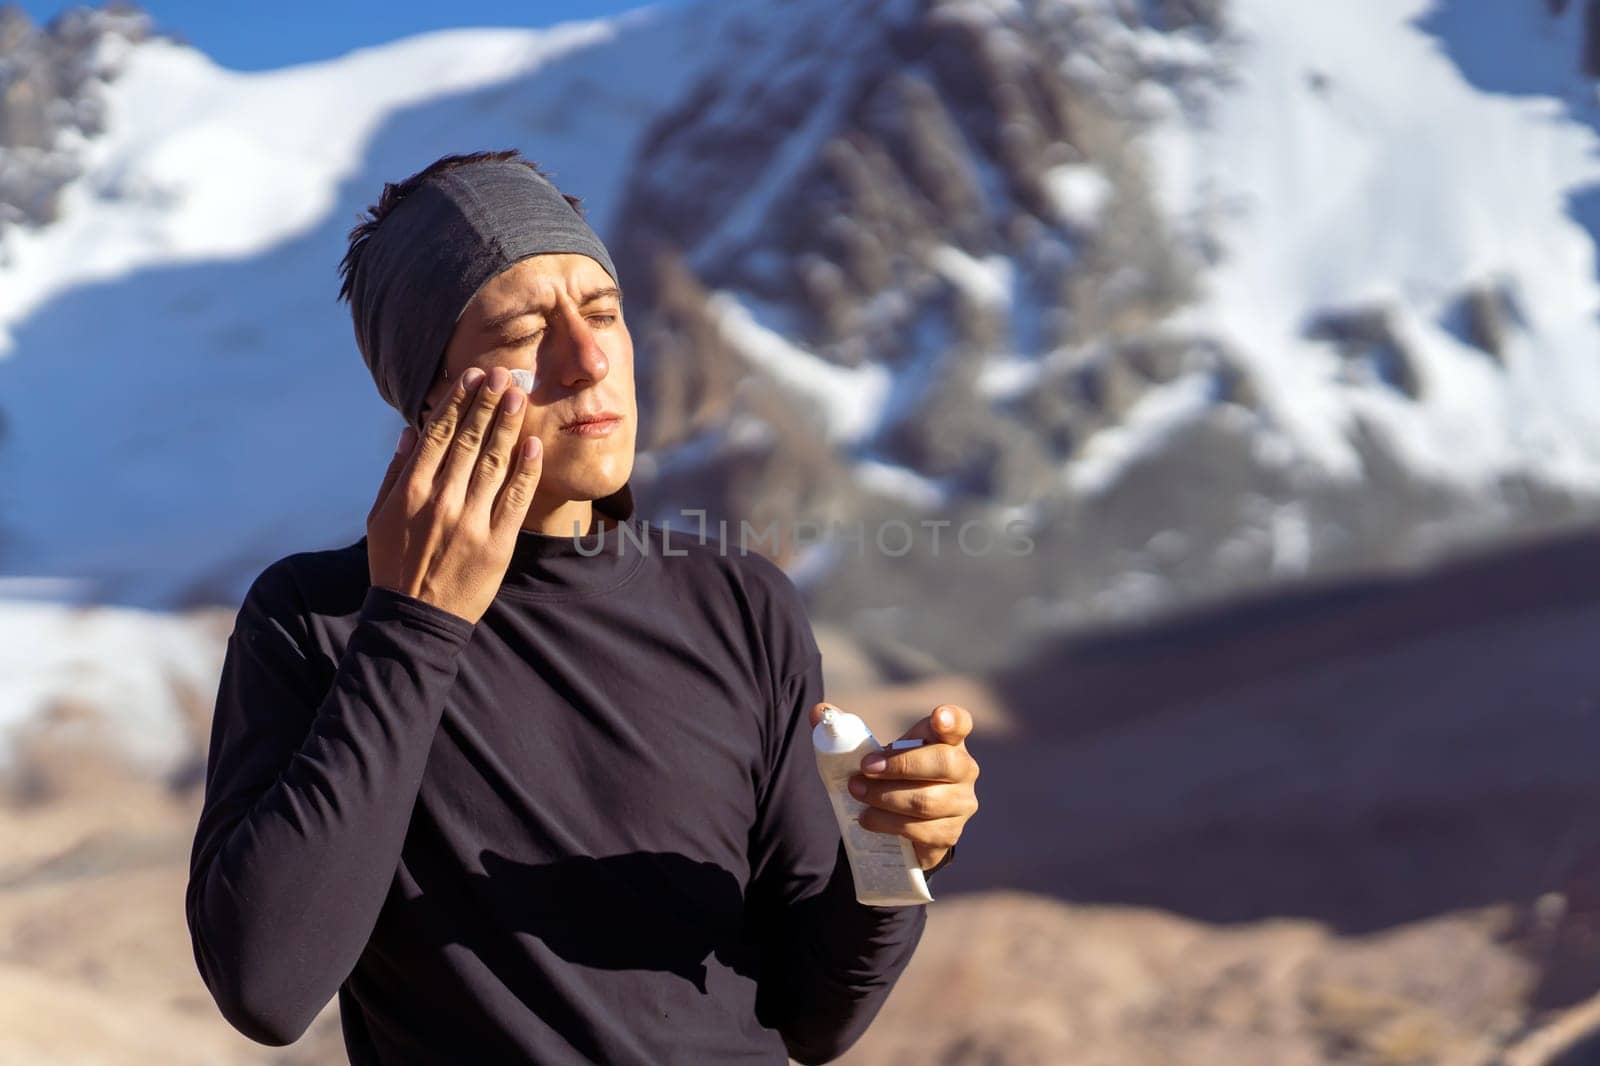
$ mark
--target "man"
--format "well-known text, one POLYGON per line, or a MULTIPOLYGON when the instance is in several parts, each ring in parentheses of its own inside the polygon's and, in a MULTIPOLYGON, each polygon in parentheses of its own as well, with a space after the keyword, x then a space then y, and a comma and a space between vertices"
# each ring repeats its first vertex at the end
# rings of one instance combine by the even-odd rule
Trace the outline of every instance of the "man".
MULTIPOLYGON (((766 557, 651 529, 635 520, 629 484, 637 428, 631 345, 614 264, 571 200, 514 151, 447 157, 385 191, 353 233, 341 269, 359 346, 381 393, 409 423, 368 517, 366 537, 342 549, 291 554, 266 568, 250 588, 229 639, 212 728, 204 804, 193 848, 186 908, 198 968, 226 1019, 254 1041, 291 1044, 335 994, 352 1063, 766 1063, 830 1061, 860 1037, 909 960, 925 924, 925 908, 861 906, 809 743, 822 706, 821 660, 795 586, 766 557), (509 368, 533 372, 530 393, 510 383, 509 368)), ((946 704, 907 734, 927 741, 856 777, 868 829, 905 834, 928 872, 944 863, 976 805, 968 712, 946 704)))

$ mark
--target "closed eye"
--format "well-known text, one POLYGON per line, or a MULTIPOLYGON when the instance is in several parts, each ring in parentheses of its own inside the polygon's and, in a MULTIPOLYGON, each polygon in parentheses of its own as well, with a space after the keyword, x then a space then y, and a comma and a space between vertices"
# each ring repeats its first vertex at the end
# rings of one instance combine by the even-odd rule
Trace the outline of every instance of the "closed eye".
MULTIPOLYGON (((523 336, 506 341, 500 346, 505 348, 519 347, 538 340, 546 331, 542 328, 523 336)), ((586 320, 598 328, 608 328, 616 323, 618 315, 614 313, 600 313, 588 316, 586 320)))

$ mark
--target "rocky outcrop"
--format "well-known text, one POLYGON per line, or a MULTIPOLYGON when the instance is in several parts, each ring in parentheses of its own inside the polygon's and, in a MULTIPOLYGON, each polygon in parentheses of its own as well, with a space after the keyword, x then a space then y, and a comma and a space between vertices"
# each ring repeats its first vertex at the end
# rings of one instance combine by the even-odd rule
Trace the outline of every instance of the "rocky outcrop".
POLYGON ((1513 283, 1507 279, 1485 280, 1466 289, 1447 308, 1443 324, 1460 338, 1488 355, 1497 365, 1504 366, 1507 359, 1507 349, 1512 332, 1526 325, 1526 319, 1513 283))
POLYGON ((102 131, 104 120, 102 86, 117 75, 123 50, 118 45, 143 40, 153 34, 151 18, 134 5, 114 0, 100 9, 72 8, 39 28, 18 5, 0 5, 0 236, 8 225, 39 226, 56 219, 60 190, 82 173, 78 145, 102 131))
MULTIPOLYGON (((1220 30, 1219 4, 1177 1, 1150 6, 1148 22, 1126 7, 1033 3, 1011 8, 940 2, 783 8, 734 26, 747 60, 710 78, 645 138, 616 227, 621 258, 657 265, 630 293, 630 314, 648 322, 649 367, 640 398, 658 431, 659 477, 643 472, 646 495, 661 511, 702 506, 731 520, 758 514, 830 521, 868 531, 866 552, 845 551, 818 587, 818 608, 846 620, 883 602, 914 603, 924 589, 971 581, 996 612, 1010 612, 1018 589, 1048 586, 1070 548, 1059 540, 1030 560, 977 552, 887 559, 869 541, 882 524, 933 520, 984 528, 990 541, 1024 511, 1040 524, 1076 506, 1061 474, 1099 433, 1113 433, 1151 392, 1194 387, 1208 405, 1246 409, 1255 401, 1246 373, 1224 346, 1159 325, 1191 297, 1196 261, 1168 232, 1134 143, 1143 121, 1135 90, 1148 78, 1177 85, 1192 75, 1139 43, 1159 31, 1201 39, 1220 30), (823 414, 793 387, 794 362, 818 379, 849 379, 838 371, 877 370, 889 384, 881 418, 833 441, 833 463, 814 445, 827 434, 823 414), (714 327, 731 299, 792 348, 786 371, 714 327), (696 383, 739 367, 750 378, 736 390, 696 383), (761 421, 774 429, 760 442, 731 429, 761 421), (851 477, 863 461, 893 478, 851 477), (699 424, 682 416, 686 404, 705 416, 699 424), (809 473, 779 476, 798 461, 809 473)), ((821 407, 847 407, 860 397, 834 394, 821 407)), ((1079 561, 1107 578, 1111 559, 1079 561)))
POLYGON ((1370 376, 1413 401, 1421 395, 1421 385, 1415 369, 1413 359, 1399 333, 1392 309, 1384 306, 1361 306, 1326 310, 1316 314, 1304 329, 1308 337, 1329 342, 1335 346, 1355 381, 1370 376))
MULTIPOLYGON (((1208 94, 1225 75, 1226 5, 1209 0, 1120 3, 855 3, 822 7, 788 3, 733 22, 729 33, 745 61, 720 69, 651 130, 635 162, 615 230, 621 258, 664 265, 630 292, 630 314, 650 323, 649 381, 640 388, 660 477, 642 471, 641 494, 660 514, 704 506, 716 517, 792 516, 865 532, 866 550, 844 540, 806 572, 817 614, 961 670, 992 667, 1016 641, 1197 608, 1295 583, 1386 572, 1513 531, 1557 529, 1582 508, 1531 476, 1480 493, 1422 472, 1380 422, 1356 412, 1342 432, 1361 480, 1331 472, 1282 426, 1242 356, 1185 316, 1215 250, 1206 234, 1166 217, 1140 144, 1154 117, 1177 109, 1200 122, 1208 94), (957 551, 927 533, 902 557, 873 544, 873 533, 894 524, 988 531, 979 551, 957 551), (726 329, 729 308, 741 308, 765 333, 726 329), (935 608, 959 601, 970 623, 955 631, 935 608), (1027 537, 1027 551, 988 550, 1010 532, 1027 537)), ((1432 400, 1412 307, 1377 301, 1326 307, 1303 322, 1302 334, 1335 354, 1328 389, 1362 390, 1376 402, 1432 400)), ((1512 283, 1489 277, 1445 308, 1440 324, 1502 368, 1528 330, 1512 283)))

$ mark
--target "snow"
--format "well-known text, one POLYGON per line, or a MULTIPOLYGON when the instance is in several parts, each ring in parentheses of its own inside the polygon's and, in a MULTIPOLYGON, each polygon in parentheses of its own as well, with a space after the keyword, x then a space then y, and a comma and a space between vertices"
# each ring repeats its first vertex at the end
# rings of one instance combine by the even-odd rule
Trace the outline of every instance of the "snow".
POLYGON ((761 226, 776 207, 778 195, 788 188, 804 167, 809 166, 820 151, 825 139, 832 131, 850 97, 853 84, 845 77, 830 82, 827 98, 808 114, 805 124, 786 142, 752 189, 740 198, 707 239, 697 245, 693 261, 696 266, 703 268, 755 238, 761 226))
POLYGON ((1041 360, 1024 358, 1011 353, 1001 353, 990 357, 981 368, 976 382, 980 392, 988 399, 996 401, 1010 400, 1024 394, 1041 380, 1044 364, 1041 360))
POLYGON ((1092 497, 1114 486, 1121 472, 1141 458, 1159 452, 1171 433, 1213 410, 1212 383, 1206 375, 1189 374, 1145 391, 1126 413, 1122 422, 1105 428, 1088 438, 1079 457, 1065 469, 1063 476, 1069 486, 1080 495, 1092 497))
POLYGON ((230 72, 191 47, 157 38, 129 50, 122 73, 108 94, 107 136, 85 142, 89 178, 64 190, 60 223, 38 231, 9 233, 10 264, 0 291, 0 356, 12 347, 6 326, 22 320, 55 293, 85 282, 115 278, 153 265, 255 255, 315 225, 337 207, 340 183, 357 176, 368 144, 384 121, 399 109, 430 98, 482 88, 614 35, 611 24, 593 21, 545 31, 460 30, 429 34, 327 61, 260 73, 230 72))
POLYGON ((855 480, 866 490, 899 500, 919 510, 936 511, 948 504, 950 493, 945 485, 901 465, 868 458, 856 461, 853 470, 855 480))
POLYGON ((1313 560, 1313 535, 1310 518, 1303 503, 1296 501, 1275 506, 1271 513, 1271 570, 1275 575, 1292 577, 1307 573, 1313 560))
POLYGON ((837 366, 799 347, 779 333, 761 324, 734 294, 718 290, 707 297, 707 309, 725 339, 755 365, 794 394, 813 403, 829 441, 842 444, 861 440, 879 424, 892 386, 891 374, 883 365, 871 363, 854 368, 837 366))
POLYGON ((214 697, 225 643, 193 617, 102 606, 86 609, 67 605, 0 600, 0 767, 9 767, 16 733, 49 708, 58 706, 70 712, 66 724, 56 725, 53 737, 97 743, 149 773, 167 773, 177 768, 188 747, 180 699, 208 702, 214 697))
POLYGON ((996 253, 979 259, 951 245, 940 245, 930 252, 930 262, 933 268, 970 299, 980 306, 1002 311, 1009 309, 1012 299, 1013 267, 1010 259, 996 253))
POLYGON ((1059 164, 1043 174, 1044 188, 1060 221, 1084 229, 1095 227, 1114 190, 1110 182, 1097 167, 1078 164, 1059 164))
POLYGON ((1351 0, 1338 4, 1237 0, 1229 10, 1235 29, 1221 56, 1230 66, 1225 84, 1209 97, 1209 114, 1162 123, 1147 139, 1157 191, 1178 224, 1215 235, 1224 250, 1221 261, 1201 276, 1206 297, 1174 322, 1225 337, 1242 355, 1265 402, 1303 452, 1333 476, 1359 477, 1361 468, 1348 431, 1358 414, 1374 421, 1420 471, 1469 488, 1490 486, 1503 471, 1536 468, 1543 477, 1587 488, 1600 470, 1600 371, 1594 239, 1568 214, 1572 195, 1600 180, 1600 140, 1553 94, 1576 60, 1552 33, 1543 5, 1453 5, 1452 38, 1441 40, 1423 29, 1433 6, 1423 0, 1351 0), (1303 337, 1304 322, 1318 309, 1378 304, 1395 309, 1424 387, 1419 401, 1406 401, 1381 385, 1339 388, 1340 359, 1328 346, 1303 337), (1441 325, 1442 310, 1470 285, 1502 275, 1515 278, 1526 297, 1527 328, 1515 336, 1504 372, 1459 342, 1441 325), (1500 55, 1499 63, 1544 70, 1552 95, 1513 96, 1481 90, 1466 80, 1453 53, 1500 55))
MULTIPOLYGON (((824 80, 823 96, 810 107, 802 123, 781 143, 760 174, 722 216, 715 229, 696 243, 691 262, 702 271, 758 239, 762 226, 781 207, 777 198, 792 188, 795 180, 817 159, 854 97, 856 72, 855 52, 872 35, 859 33, 850 18, 817 18, 820 9, 801 4, 769 7, 752 16, 761 26, 735 24, 731 36, 772 42, 778 53, 748 52, 721 70, 725 78, 744 78, 743 91, 726 93, 725 100, 743 102, 780 89, 787 80, 803 80, 814 73, 818 55, 826 55, 829 74, 824 80), (784 54, 791 42, 784 33, 773 32, 775 20, 796 19, 795 31, 824 36, 800 58, 784 54)), ((749 18, 752 10, 733 3, 728 10, 740 9, 749 18)))

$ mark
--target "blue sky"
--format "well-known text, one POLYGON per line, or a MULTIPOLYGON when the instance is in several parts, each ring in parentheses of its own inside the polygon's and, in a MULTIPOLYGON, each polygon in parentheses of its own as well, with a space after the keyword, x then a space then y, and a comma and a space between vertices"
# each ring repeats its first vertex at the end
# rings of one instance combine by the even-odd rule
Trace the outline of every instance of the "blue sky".
MULTIPOLYGON (((648 0, 537 0, 518 3, 475 0, 441 3, 434 0, 328 0, 318 3, 288 0, 267 4, 234 4, 208 0, 149 0, 141 6, 151 13, 160 29, 178 34, 222 65, 241 70, 263 69, 337 56, 352 49, 436 29, 474 26, 540 27, 571 20, 605 16, 647 5, 648 0)), ((77 4, 22 0, 21 7, 39 23, 77 4)))

